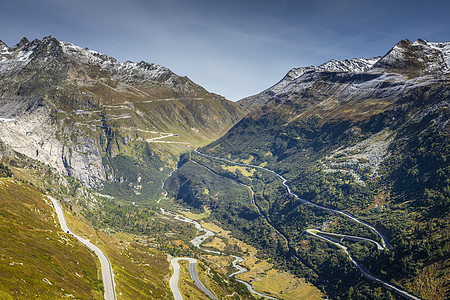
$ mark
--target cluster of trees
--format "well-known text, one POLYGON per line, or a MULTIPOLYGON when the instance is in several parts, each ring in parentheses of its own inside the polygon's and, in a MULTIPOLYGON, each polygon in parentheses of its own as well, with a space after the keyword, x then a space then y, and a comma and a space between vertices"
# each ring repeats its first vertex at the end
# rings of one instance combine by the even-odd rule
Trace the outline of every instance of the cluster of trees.
POLYGON ((131 147, 130 153, 117 155, 113 157, 108 156, 104 157, 103 162, 106 167, 106 172, 108 177, 108 181, 104 183, 103 192, 125 200, 146 203, 152 202, 160 197, 162 192, 161 184, 169 174, 170 169, 157 153, 150 149, 147 142, 135 142, 131 147))
POLYGON ((0 162, 0 177, 13 177, 13 173, 9 167, 3 164, 3 162, 0 162))
MULTIPOLYGON (((371 298, 375 295, 381 299, 390 299, 394 296, 390 293, 365 280, 360 273, 348 260, 345 254, 324 242, 307 236, 304 231, 308 228, 317 228, 331 218, 338 220, 333 223, 336 230, 350 234, 372 238, 377 237, 363 226, 357 226, 354 222, 339 218, 329 213, 303 205, 288 194, 278 178, 271 173, 261 170, 256 170, 250 178, 241 178, 242 174, 238 170, 233 174, 222 166, 225 162, 212 160, 192 153, 192 162, 187 162, 174 174, 179 182, 196 182, 195 186, 190 184, 191 196, 206 205, 212 207, 212 214, 211 218, 219 221, 223 227, 232 231, 233 235, 257 247, 264 258, 270 258, 279 268, 289 270, 295 274, 321 287, 336 298, 341 299, 371 298), (219 189, 221 201, 213 201, 200 192, 206 187, 202 183, 214 182, 214 186, 208 186, 208 190, 219 189), (225 192, 235 189, 242 194, 238 201, 225 192), (250 182, 249 186, 254 192, 254 199, 246 186, 250 182), (286 248, 284 237, 290 242, 286 248), (354 290, 349 293, 351 285, 354 290)), ((358 257, 367 257, 377 251, 369 244, 359 248, 355 246, 355 252, 358 257), (366 255, 357 254, 361 252, 366 255)), ((173 184, 174 191, 180 191, 173 184)))
POLYGON ((163 218, 156 212, 156 208, 152 206, 141 205, 137 206, 128 202, 115 200, 101 199, 101 203, 98 209, 86 208, 82 212, 84 216, 90 220, 95 227, 100 228, 107 228, 119 231, 124 231, 138 235, 148 236, 154 238, 159 237, 167 241, 165 233, 171 233, 171 239, 180 239, 188 241, 195 237, 196 229, 192 226, 188 226, 179 222, 174 222, 169 219, 163 218))

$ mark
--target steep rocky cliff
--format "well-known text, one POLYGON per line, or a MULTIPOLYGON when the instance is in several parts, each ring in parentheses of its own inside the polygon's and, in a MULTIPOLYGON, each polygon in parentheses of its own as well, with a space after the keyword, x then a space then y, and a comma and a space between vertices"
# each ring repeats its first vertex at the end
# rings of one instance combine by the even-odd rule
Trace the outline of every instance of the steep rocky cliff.
POLYGON ((136 182, 141 175, 131 176, 132 170, 124 172, 117 160, 126 161, 126 169, 146 160, 153 176, 148 177, 148 181, 160 186, 160 175, 155 173, 167 174, 172 155, 217 138, 245 115, 245 110, 239 105, 207 91, 187 78, 178 76, 165 67, 151 63, 120 62, 109 56, 65 42, 61 42, 49 36, 41 40, 29 41, 25 38, 12 48, 0 42, 0 140, 13 150, 50 165, 58 171, 76 178, 89 186, 99 186, 106 182, 123 184, 132 189, 134 194, 141 193, 133 187, 146 184, 136 182))

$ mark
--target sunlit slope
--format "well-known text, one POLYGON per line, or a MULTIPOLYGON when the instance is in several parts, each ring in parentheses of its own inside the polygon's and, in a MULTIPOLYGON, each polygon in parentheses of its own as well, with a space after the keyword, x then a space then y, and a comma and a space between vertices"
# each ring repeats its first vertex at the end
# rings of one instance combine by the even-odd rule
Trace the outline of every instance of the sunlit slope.
POLYGON ((98 273, 97 258, 90 251, 71 236, 62 232, 50 202, 39 192, 27 184, 11 179, 0 178, 0 299, 34 299, 39 298, 58 299, 66 297, 74 297, 78 299, 103 299, 101 278, 98 273))
POLYGON ((13 150, 51 166, 61 173, 75 178, 85 185, 119 197, 137 200, 154 200, 160 197, 162 180, 173 169, 178 154, 209 143, 222 135, 246 114, 246 110, 240 105, 208 91, 186 77, 179 76, 163 66, 144 62, 120 62, 109 56, 65 42, 61 42, 49 36, 41 40, 29 41, 25 38, 12 48, 1 43, 0 57, 0 140, 13 150))

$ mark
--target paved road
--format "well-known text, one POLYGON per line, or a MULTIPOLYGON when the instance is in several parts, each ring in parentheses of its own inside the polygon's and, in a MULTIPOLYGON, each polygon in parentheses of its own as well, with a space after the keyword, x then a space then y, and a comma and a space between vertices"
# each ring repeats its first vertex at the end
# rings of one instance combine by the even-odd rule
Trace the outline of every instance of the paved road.
POLYGON ((355 241, 365 241, 370 242, 376 245, 377 249, 377 250, 382 251, 386 250, 379 243, 373 240, 367 238, 355 236, 338 234, 329 232, 323 232, 319 230, 315 229, 314 230, 315 234, 323 236, 326 238, 331 239, 331 240, 336 239, 340 241, 346 240, 355 241))
MULTIPOLYGON (((219 251, 211 250, 200 247, 202 242, 207 238, 215 235, 214 232, 204 228, 196 221, 190 219, 186 217, 175 214, 167 211, 160 207, 161 213, 172 216, 176 219, 185 222, 193 224, 197 229, 199 231, 205 232, 203 235, 197 236, 191 241, 192 244, 203 251, 220 255, 227 255, 224 253, 219 251)), ((171 281, 179 277, 179 274, 175 276, 175 273, 180 271, 178 266, 178 270, 174 263, 173 258, 172 260, 172 264, 174 267, 174 274, 171 278, 170 282, 170 286, 174 295, 176 300, 180 300, 183 298, 177 298, 176 294, 180 294, 176 283, 171 281)), ((228 276, 233 278, 234 276, 248 271, 238 264, 245 260, 241 257, 230 255, 234 258, 233 265, 238 271, 228 276)), ((277 298, 272 297, 256 291, 251 284, 241 280, 237 279, 236 280, 246 285, 249 291, 259 296, 264 297, 268 299, 277 300, 277 298)), ((208 293, 204 292, 209 296, 211 297, 208 293)), ((190 259, 188 258, 180 258, 183 259, 190 259)), ((199 288, 201 289, 199 285, 196 283, 199 288)), ((189 270, 190 274, 191 274, 191 269, 189 270)), ((202 282, 198 281, 200 284, 202 282)))
MULTIPOLYGON (((321 206, 301 198, 293 192, 287 183, 287 179, 274 171, 260 166, 235 162, 225 159, 204 154, 200 152, 195 148, 194 152, 200 155, 211 159, 223 161, 237 165, 261 169, 272 173, 282 180, 282 183, 290 194, 302 203, 312 206, 319 209, 336 213, 344 216, 360 224, 369 228, 379 236, 381 241, 381 245, 378 243, 372 240, 360 237, 348 236, 336 234, 334 236, 346 237, 351 240, 364 240, 372 242, 377 245, 377 249, 388 250, 390 247, 385 237, 376 228, 369 224, 359 220, 357 218, 346 212, 341 211, 321 206)), ((386 282, 371 274, 363 267, 351 257, 346 247, 322 235, 318 235, 317 233, 322 233, 318 230, 314 229, 308 229, 306 233, 331 243, 344 250, 350 260, 363 274, 366 278, 379 283, 389 288, 408 299, 415 300, 420 300, 420 298, 414 296, 386 282)))
POLYGON ((218 299, 214 294, 205 287, 199 279, 196 270, 197 260, 193 258, 187 257, 179 257, 173 258, 171 260, 172 267, 173 265, 174 272, 170 280, 170 287, 173 293, 175 300, 184 300, 178 288, 178 283, 180 275, 180 267, 178 261, 183 260, 187 260, 189 263, 189 273, 192 279, 199 289, 203 291, 209 297, 214 300, 218 299))
POLYGON ((283 181, 282 183, 285 187, 289 193, 302 203, 312 206, 319 209, 340 214, 360 224, 369 228, 379 236, 381 240, 381 244, 383 248, 389 249, 389 245, 386 238, 376 228, 369 224, 359 220, 350 214, 349 213, 333 209, 321 206, 301 198, 293 192, 287 183, 287 179, 283 177, 283 176, 272 170, 267 168, 255 165, 241 163, 230 161, 230 160, 212 156, 199 152, 196 147, 193 151, 198 154, 202 156, 216 160, 220 160, 233 164, 246 167, 250 167, 259 169, 264 170, 273 174, 283 181))
POLYGON ((105 292, 104 295, 104 299, 109 300, 117 300, 116 294, 113 273, 111 265, 106 255, 96 246, 86 239, 82 238, 71 231, 67 224, 62 207, 59 201, 54 198, 50 196, 47 196, 52 202, 57 214, 61 227, 63 231, 72 235, 91 250, 97 255, 100 261, 103 283, 104 288, 105 292))
POLYGON ((307 229, 306 232, 311 235, 324 240, 335 245, 336 246, 344 250, 347 255, 351 261, 363 274, 367 278, 374 281, 379 283, 393 290, 404 297, 408 299, 415 300, 420 300, 420 298, 414 296, 382 280, 368 272, 367 270, 352 258, 346 247, 320 234, 324 233, 316 229, 307 229))

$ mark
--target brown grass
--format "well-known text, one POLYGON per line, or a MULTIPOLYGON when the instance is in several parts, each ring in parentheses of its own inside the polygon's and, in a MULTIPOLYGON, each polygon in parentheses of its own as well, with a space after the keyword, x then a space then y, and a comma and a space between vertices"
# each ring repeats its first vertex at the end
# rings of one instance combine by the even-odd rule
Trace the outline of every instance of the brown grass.
POLYGON ((141 237, 121 232, 107 232, 100 230, 95 230, 85 222, 75 217, 70 214, 66 213, 66 215, 69 225, 76 233, 89 239, 104 251, 110 260, 113 267, 115 277, 116 289, 118 299, 167 299, 171 293, 168 285, 168 281, 171 275, 166 255, 150 246, 151 244, 146 237, 141 237))
POLYGON ((101 280, 98 271, 98 265, 96 257, 85 247, 74 238, 62 231, 54 213, 53 207, 45 201, 40 193, 27 184, 7 179, 0 179, 0 299, 59 299, 65 297, 74 297, 78 299, 103 299, 101 280))

